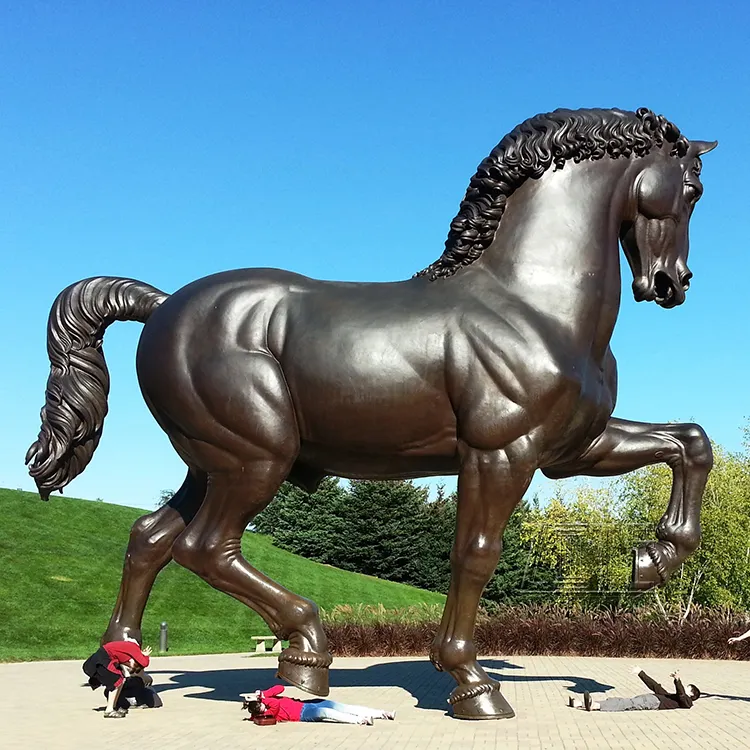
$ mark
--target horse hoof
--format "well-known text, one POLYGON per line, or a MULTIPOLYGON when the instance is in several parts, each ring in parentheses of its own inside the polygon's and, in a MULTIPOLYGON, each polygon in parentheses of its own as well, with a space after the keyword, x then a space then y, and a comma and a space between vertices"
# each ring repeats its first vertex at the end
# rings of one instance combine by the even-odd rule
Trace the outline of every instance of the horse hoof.
POLYGON ((638 591, 645 591, 662 584, 663 580, 651 555, 648 548, 648 543, 633 549, 632 589, 638 591))
POLYGON ((515 714, 512 708, 501 693, 499 683, 493 682, 458 687, 454 689, 448 701, 452 706, 452 713, 455 718, 473 720, 492 720, 513 718, 515 714))
POLYGON ((277 677, 304 691, 323 698, 329 694, 329 680, 328 667, 332 660, 329 654, 321 655, 309 652, 301 652, 291 649, 286 649, 279 657, 279 667, 277 673, 277 677))

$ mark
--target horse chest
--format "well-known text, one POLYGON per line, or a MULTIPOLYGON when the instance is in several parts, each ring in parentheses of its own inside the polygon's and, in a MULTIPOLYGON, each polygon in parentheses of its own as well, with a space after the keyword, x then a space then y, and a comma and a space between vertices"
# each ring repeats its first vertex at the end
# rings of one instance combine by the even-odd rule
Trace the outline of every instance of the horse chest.
POLYGON ((569 386, 570 390, 568 398, 563 399, 558 410, 551 417, 553 422, 550 426, 550 442, 557 448, 564 451, 594 439, 604 430, 616 404, 616 369, 614 358, 609 355, 603 366, 592 362, 578 377, 571 379, 569 386))

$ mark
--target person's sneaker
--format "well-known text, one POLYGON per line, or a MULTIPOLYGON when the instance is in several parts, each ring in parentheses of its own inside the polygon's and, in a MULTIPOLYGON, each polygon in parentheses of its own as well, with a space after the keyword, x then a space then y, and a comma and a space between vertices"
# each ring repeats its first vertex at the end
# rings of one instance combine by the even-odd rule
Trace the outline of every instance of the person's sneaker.
POLYGON ((383 713, 384 718, 388 720, 394 720, 396 715, 395 712, 391 712, 385 711, 383 713))
POLYGON ((127 715, 127 711, 122 708, 111 711, 105 711, 104 718, 125 718, 127 715))
POLYGON ((373 724, 373 719, 370 717, 362 717, 358 723, 362 725, 367 725, 372 726, 373 724))

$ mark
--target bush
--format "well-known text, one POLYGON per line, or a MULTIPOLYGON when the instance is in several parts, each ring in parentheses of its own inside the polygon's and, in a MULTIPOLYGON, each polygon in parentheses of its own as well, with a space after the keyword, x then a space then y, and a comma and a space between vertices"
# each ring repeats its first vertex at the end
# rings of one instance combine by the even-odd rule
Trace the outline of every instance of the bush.
MULTIPOLYGON (((727 638, 746 630, 746 616, 727 609, 693 608, 687 618, 677 610, 662 612, 648 608, 633 610, 588 610, 550 605, 515 605, 497 607, 492 615, 479 614, 475 637, 478 653, 484 656, 541 655, 645 658, 711 659, 750 660, 750 646, 747 641, 732 647, 727 645, 727 638)), ((333 654, 341 656, 427 656, 440 617, 437 606, 404 610, 352 611, 353 621, 348 621, 342 608, 336 617, 327 616, 324 621, 333 654)))

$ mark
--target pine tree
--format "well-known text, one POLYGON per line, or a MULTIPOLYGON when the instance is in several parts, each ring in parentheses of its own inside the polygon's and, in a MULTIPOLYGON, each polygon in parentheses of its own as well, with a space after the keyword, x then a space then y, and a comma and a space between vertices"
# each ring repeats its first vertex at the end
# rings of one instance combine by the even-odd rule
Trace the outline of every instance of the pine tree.
POLYGON ((391 481, 353 480, 340 519, 341 542, 329 562, 341 568, 414 585, 420 585, 420 571, 427 529, 427 520, 423 510, 429 492, 425 489, 416 487, 411 481, 391 481))

